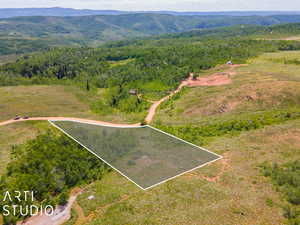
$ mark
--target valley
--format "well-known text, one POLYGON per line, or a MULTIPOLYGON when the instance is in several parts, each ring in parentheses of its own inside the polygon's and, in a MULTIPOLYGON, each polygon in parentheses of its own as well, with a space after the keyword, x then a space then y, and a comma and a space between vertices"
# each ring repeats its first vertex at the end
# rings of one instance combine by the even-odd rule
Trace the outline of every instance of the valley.
MULTIPOLYGON (((220 224, 233 224, 298 225, 300 220, 299 208, 300 112, 300 60, 299 23, 267 26, 233 26, 222 28, 215 28, 222 17, 216 17, 210 25, 204 21, 209 29, 193 30, 192 26, 177 23, 176 29, 169 26, 174 17, 151 15, 155 25, 152 33, 127 22, 133 20, 133 15, 118 15, 124 17, 121 25, 140 33, 136 36, 149 38, 112 42, 96 48, 78 44, 82 47, 52 47, 45 51, 39 49, 16 55, 1 56, 0 75, 0 170, 1 181, 0 191, 7 190, 33 188, 39 193, 35 203, 47 202, 58 205, 65 205, 70 197, 74 201, 70 210, 71 217, 64 225, 129 224, 199 224, 203 225, 220 224), (221 160, 183 175, 144 192, 65 135, 52 127, 45 120, 58 118, 85 121, 106 125, 150 125, 223 156, 221 160), (16 115, 30 118, 13 120, 16 115), (169 21, 157 23, 157 17, 169 21), (156 29, 156 25, 168 27, 163 29, 156 29)), ((28 17, 27 21, 40 29, 38 23, 42 19, 51 24, 46 26, 50 34, 59 22, 69 28, 75 19, 77 27, 81 18, 35 18, 28 17)), ((120 32, 124 30, 111 17, 95 16, 88 19, 101 24, 108 21, 120 32)), ((20 217, 4 217, 4 224, 14 223, 26 218, 20 217)), ((148 21, 149 14, 134 15, 140 21, 148 21)), ((17 23, 26 21, 13 17, 10 29, 17 23)), ((199 17, 193 16, 194 23, 199 23, 199 17)), ((229 25, 236 25, 233 19, 229 25)))

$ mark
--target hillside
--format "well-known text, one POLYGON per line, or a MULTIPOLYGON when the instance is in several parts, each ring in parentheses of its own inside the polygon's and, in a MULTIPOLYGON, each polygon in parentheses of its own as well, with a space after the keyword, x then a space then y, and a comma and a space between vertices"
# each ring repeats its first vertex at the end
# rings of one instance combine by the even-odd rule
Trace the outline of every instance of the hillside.
POLYGON ((196 15, 200 16, 215 15, 242 16, 251 16, 255 15, 259 16, 282 15, 299 15, 300 13, 299 11, 236 11, 214 12, 187 12, 165 11, 130 11, 108 10, 102 10, 80 9, 65 8, 57 7, 52 8, 0 8, 0 18, 6 18, 24 16, 63 16, 61 17, 70 16, 79 16, 102 15, 117 15, 128 14, 145 13, 158 14, 181 15, 196 15))
POLYGON ((140 37, 149 37, 149 36, 188 31, 195 29, 205 29, 230 26, 240 24, 263 25, 263 26, 276 24, 300 22, 300 15, 251 16, 224 16, 220 15, 210 16, 181 16, 162 14, 141 14, 107 15, 95 16, 57 17, 17 17, 5 19, 0 19, 0 54, 16 54, 44 49, 50 46, 67 45, 78 45, 76 46, 89 45, 94 46, 109 41, 128 39, 140 37))
MULTIPOLYGON (((266 161, 282 166, 289 162, 299 159, 299 147, 298 142, 300 131, 299 119, 277 123, 242 131, 229 130, 224 134, 205 138, 205 144, 199 135, 194 136, 193 131, 211 123, 220 124, 233 119, 247 122, 253 115, 284 110, 299 109, 299 77, 297 72, 299 65, 292 63, 295 59, 299 58, 299 51, 289 52, 268 53, 247 61, 248 65, 234 69, 236 74, 231 77, 232 84, 217 86, 187 88, 178 96, 162 105, 155 121, 154 125, 165 129, 196 143, 224 156, 224 160, 179 177, 174 180, 145 192, 139 189, 133 184, 116 172, 107 173, 102 178, 85 187, 82 195, 80 195, 73 209, 71 224, 97 224, 101 223, 122 224, 160 223, 167 224, 197 224, 201 218, 201 224, 210 225, 220 223, 243 224, 250 225, 258 223, 282 225, 289 219, 286 215, 285 206, 289 204, 283 195, 276 191, 269 179, 264 177, 260 169, 266 161), (87 199, 91 195, 95 196, 94 200, 87 199), (223 113, 218 110, 224 108, 223 113)), ((15 143, 15 136, 11 131, 16 128, 20 131, 18 139, 29 139, 28 134, 36 135, 36 129, 43 131, 47 125, 27 124, 24 127, 20 125, 1 128, 5 137, 10 137, 11 144, 15 143), (24 131, 30 129, 30 133, 24 131)), ((220 66, 199 74, 202 77, 225 73, 227 66, 220 66)), ((35 90, 31 96, 33 102, 35 93, 43 93, 43 85, 40 90, 35 90)), ((59 93, 50 101, 59 101, 59 93)), ((49 109, 55 109, 55 105, 48 104, 49 109)), ((4 146, 2 151, 8 148, 4 146)))
MULTIPOLYGON (((57 47, 36 53, 24 54, 14 61, 7 57, 8 63, 0 64, 0 100, 1 104, 0 123, 17 115, 34 117, 45 116, 57 116, 76 117, 123 123, 143 123, 150 107, 165 99, 159 106, 153 120, 147 121, 153 126, 223 156, 221 160, 183 175, 146 191, 142 190, 115 171, 110 169, 74 141, 45 122, 30 121, 1 126, 0 139, 6 142, 0 145, 1 176, 0 195, 5 190, 38 190, 37 204, 44 202, 64 205, 70 195, 74 198, 74 192, 80 193, 72 208, 72 216, 68 224, 84 225, 107 224, 118 225, 159 224, 172 225, 177 224, 198 225, 233 224, 298 225, 300 221, 299 207, 300 199, 299 167, 300 153, 300 80, 299 73, 300 43, 297 39, 299 32, 299 24, 278 25, 268 27, 254 26, 237 26, 169 35, 139 40, 115 42, 97 48, 87 47, 75 48, 57 47), (226 64, 230 59, 234 65, 226 64)), ((25 218, 19 215, 3 218, 7 224, 25 218)), ((116 143, 114 138, 109 145, 116 143)), ((140 163, 149 163, 145 160, 140 163)))

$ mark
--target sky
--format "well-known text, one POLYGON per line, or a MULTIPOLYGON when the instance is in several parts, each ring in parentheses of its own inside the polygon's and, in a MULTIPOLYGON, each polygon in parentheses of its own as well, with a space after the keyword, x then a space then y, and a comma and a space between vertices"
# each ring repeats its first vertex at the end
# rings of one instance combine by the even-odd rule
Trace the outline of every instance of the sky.
POLYGON ((133 11, 144 10, 148 11, 157 10, 190 11, 250 11, 254 10, 265 11, 300 11, 300 0, 0 0, 0 8, 26 8, 35 7, 60 7, 82 9, 94 9, 103 10, 108 9, 133 11))

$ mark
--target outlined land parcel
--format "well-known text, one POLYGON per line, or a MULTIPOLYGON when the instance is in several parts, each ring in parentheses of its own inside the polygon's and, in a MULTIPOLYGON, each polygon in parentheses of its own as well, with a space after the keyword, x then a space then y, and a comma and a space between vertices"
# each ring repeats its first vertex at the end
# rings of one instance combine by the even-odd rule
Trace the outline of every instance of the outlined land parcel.
POLYGON ((110 166, 144 190, 148 189, 185 173, 201 167, 222 158, 220 156, 205 149, 197 146, 150 126, 122 127, 103 126, 98 124, 86 123, 75 121, 71 121, 51 120, 50 123, 67 135, 110 166))

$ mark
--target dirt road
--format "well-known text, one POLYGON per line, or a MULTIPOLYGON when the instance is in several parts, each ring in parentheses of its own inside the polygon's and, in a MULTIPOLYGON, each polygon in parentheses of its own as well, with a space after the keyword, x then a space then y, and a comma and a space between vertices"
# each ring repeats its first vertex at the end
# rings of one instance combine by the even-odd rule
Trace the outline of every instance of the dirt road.
MULTIPOLYGON (((156 111, 160 104, 169 99, 174 95, 180 91, 183 87, 187 86, 191 87, 200 86, 214 86, 223 85, 231 83, 231 76, 235 75, 236 73, 234 69, 240 66, 245 66, 243 65, 233 65, 228 68, 225 72, 212 74, 206 77, 193 79, 194 74, 190 72, 190 76, 185 80, 181 82, 177 89, 169 94, 158 101, 153 102, 152 106, 151 106, 145 119, 145 122, 150 123, 153 119, 155 115, 156 111)), ((77 196, 81 192, 72 193, 67 205, 64 209, 58 210, 56 215, 52 217, 40 216, 32 217, 22 223, 22 224, 31 225, 45 224, 46 225, 58 225, 63 223, 70 218, 70 211, 74 202, 76 206, 76 200, 77 196)), ((1 122, 0 121, 0 126, 2 126, 14 123, 25 121, 67 120, 74 121, 90 123, 107 126, 120 127, 138 127, 142 125, 140 123, 134 124, 120 124, 101 121, 92 120, 79 118, 65 117, 33 117, 33 118, 14 120, 13 119, 1 122)), ((201 177, 205 179, 210 182, 216 182, 220 177, 223 172, 229 167, 227 160, 223 160, 221 172, 216 176, 211 178, 201 177)), ((87 218, 83 216, 75 224, 83 224, 87 218)), ((127 198, 125 196, 123 200, 127 198)))
MULTIPOLYGON (((228 68, 225 72, 215 73, 204 77, 193 79, 194 74, 190 72, 190 76, 187 79, 182 81, 176 90, 171 92, 170 94, 164 97, 158 101, 150 101, 153 103, 149 110, 145 120, 146 123, 151 123, 155 115, 156 111, 160 104, 169 99, 174 95, 179 92, 182 88, 186 86, 190 87, 203 86, 214 86, 225 85, 231 83, 231 76, 236 75, 235 68, 246 65, 242 64, 234 65, 228 66, 228 68)), ((125 127, 135 127, 140 126, 140 123, 132 124, 120 124, 101 121, 92 120, 79 118, 63 117, 35 117, 24 120, 26 119, 13 120, 13 119, 1 122, 0 121, 0 126, 8 125, 8 124, 25 121, 54 120, 72 120, 80 122, 92 123, 100 125, 108 126, 125 127)))
POLYGON ((18 222, 17 225, 59 225, 64 223, 70 219, 71 217, 71 209, 73 205, 76 201, 77 196, 80 194, 82 190, 80 188, 76 188, 71 191, 70 197, 66 206, 62 207, 57 207, 55 210, 54 214, 50 216, 44 215, 44 214, 31 217, 23 221, 18 222))
POLYGON ((2 126, 14 123, 25 121, 39 121, 58 120, 67 120, 74 121, 97 124, 98 125, 110 126, 121 127, 135 127, 140 126, 140 123, 134 124, 120 124, 107 122, 101 121, 92 120, 79 118, 65 117, 31 117, 33 118, 15 120, 13 119, 1 122, 0 121, 0 126, 2 126))
POLYGON ((231 76, 236 75, 235 68, 242 66, 245 66, 245 64, 237 64, 235 65, 229 65, 227 70, 223 72, 211 74, 206 77, 204 77, 193 79, 194 74, 190 72, 190 76, 187 79, 182 81, 176 90, 172 92, 167 96, 164 97, 158 101, 154 102, 152 106, 151 106, 145 119, 146 124, 147 123, 151 123, 155 115, 156 111, 160 104, 167 100, 177 93, 185 86, 191 87, 204 86, 217 86, 229 84, 233 81, 231 81, 231 76))
POLYGON ((177 89, 169 94, 169 95, 164 97, 158 101, 154 102, 150 108, 146 117, 145 120, 146 123, 151 123, 155 115, 156 111, 160 104, 167 100, 177 93, 185 86, 187 86, 192 79, 193 74, 191 73, 188 79, 181 82, 177 89))

